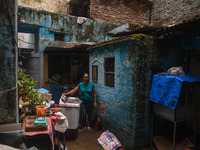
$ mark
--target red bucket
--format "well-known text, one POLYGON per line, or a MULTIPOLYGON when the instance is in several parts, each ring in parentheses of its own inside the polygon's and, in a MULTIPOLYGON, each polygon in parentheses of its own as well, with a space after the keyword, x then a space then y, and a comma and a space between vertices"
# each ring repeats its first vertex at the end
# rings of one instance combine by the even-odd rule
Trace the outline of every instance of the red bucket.
POLYGON ((59 104, 53 104, 55 105, 52 107, 57 108, 59 107, 59 104))

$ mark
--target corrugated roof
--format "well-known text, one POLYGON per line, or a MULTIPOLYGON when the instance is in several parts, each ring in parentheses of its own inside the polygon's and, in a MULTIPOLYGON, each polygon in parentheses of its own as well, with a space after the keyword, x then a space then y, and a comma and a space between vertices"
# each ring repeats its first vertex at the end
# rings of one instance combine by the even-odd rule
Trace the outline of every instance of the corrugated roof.
POLYGON ((62 54, 60 53, 65 54, 72 54, 81 55, 88 54, 88 53, 85 49, 81 49, 67 48, 62 48, 50 47, 46 47, 44 51, 45 53, 49 53, 50 54, 51 53, 62 54))
POLYGON ((45 48, 44 52, 49 53, 68 53, 71 54, 69 53, 73 54, 72 53, 76 54, 74 53, 81 54, 88 54, 88 51, 87 53, 86 49, 96 43, 94 42, 67 42, 62 45, 63 46, 57 47, 46 47, 46 50, 45 48))
POLYGON ((112 44, 120 43, 126 41, 130 41, 135 40, 142 37, 149 37, 144 35, 145 34, 134 34, 136 35, 131 35, 123 36, 111 39, 111 40, 104 41, 99 43, 97 43, 87 48, 87 50, 91 50, 96 48, 106 46, 112 44))
MULTIPOLYGON (((169 25, 163 26, 141 26, 137 25, 136 28, 133 28, 128 30, 127 28, 121 31, 117 32, 115 30, 117 29, 115 29, 108 33, 109 36, 116 37, 125 36, 133 34, 138 34, 140 33, 157 37, 166 36, 177 36, 185 34, 194 30, 198 28, 200 28, 200 17, 196 16, 198 17, 189 18, 178 24, 169 25)), ((118 28, 120 28, 119 26, 118 28)))
POLYGON ((83 49, 87 48, 92 45, 96 43, 94 42, 68 42, 64 43, 61 47, 62 48, 68 48, 79 49, 83 49))
MULTIPOLYGON (((140 33, 149 35, 156 36, 160 35, 163 31, 163 27, 147 26, 142 26, 136 25, 138 26, 134 29, 126 29, 128 28, 121 29, 122 31, 117 32, 115 29, 108 33, 109 36, 116 37, 125 36, 133 34, 138 34, 140 33)), ((131 24, 130 26, 132 26, 131 24)))

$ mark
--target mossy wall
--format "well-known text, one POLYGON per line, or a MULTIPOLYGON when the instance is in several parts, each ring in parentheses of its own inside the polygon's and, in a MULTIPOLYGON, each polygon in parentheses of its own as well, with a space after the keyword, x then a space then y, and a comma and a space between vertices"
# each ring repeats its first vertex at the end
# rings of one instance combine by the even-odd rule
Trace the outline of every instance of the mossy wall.
POLYGON ((17 116, 18 116, 17 112, 18 108, 17 103, 17 88, 16 61, 17 57, 16 42, 16 16, 15 14, 17 2, 14 0, 0 0, 0 31, 0 113, 0 124, 11 123, 13 123, 17 121, 17 116))
POLYGON ((149 96, 151 85, 152 72, 150 68, 157 63, 157 51, 152 47, 153 41, 152 37, 147 36, 139 34, 137 35, 130 36, 130 38, 124 41, 122 40, 117 42, 113 40, 100 44, 96 47, 90 50, 89 61, 90 59, 90 76, 92 76, 92 66, 94 65, 98 66, 98 83, 95 83, 94 82, 97 94, 97 99, 100 104, 99 112, 99 116, 101 117, 103 126, 105 130, 108 129, 116 135, 122 143, 127 149, 141 150, 143 146, 144 147, 150 144, 150 117, 149 96), (103 65, 97 61, 92 61, 97 58, 104 63, 104 57, 115 57, 114 87, 105 86, 105 71, 103 65))

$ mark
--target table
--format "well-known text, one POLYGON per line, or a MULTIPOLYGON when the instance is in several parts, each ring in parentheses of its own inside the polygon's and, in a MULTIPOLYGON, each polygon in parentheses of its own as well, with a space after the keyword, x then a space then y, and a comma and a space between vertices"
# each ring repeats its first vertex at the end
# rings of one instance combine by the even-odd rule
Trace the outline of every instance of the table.
MULTIPOLYGON (((49 146, 49 148, 50 150, 54 150, 54 142, 53 138, 54 130, 51 118, 50 117, 46 117, 47 119, 47 130, 41 131, 37 131, 25 132, 26 136, 25 137, 25 142, 27 146, 32 146, 30 145, 35 146, 31 144, 39 144, 36 142, 41 142, 41 145, 43 142, 43 144, 47 143, 47 144, 51 143, 51 146, 47 145, 45 146, 49 146)), ((25 129, 25 122, 24 122, 23 121, 23 125, 22 129, 26 130, 25 129)), ((25 118, 24 120, 25 121, 25 118)))

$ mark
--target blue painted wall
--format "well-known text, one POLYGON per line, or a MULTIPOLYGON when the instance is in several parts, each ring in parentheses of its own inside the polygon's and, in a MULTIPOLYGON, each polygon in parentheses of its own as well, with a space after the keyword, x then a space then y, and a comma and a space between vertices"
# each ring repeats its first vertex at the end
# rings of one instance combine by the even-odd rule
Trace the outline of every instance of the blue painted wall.
POLYGON ((102 120, 104 129, 108 129, 114 133, 126 147, 128 149, 134 149, 132 148, 140 149, 144 146, 149 144, 150 138, 149 136, 150 132, 150 123, 149 94, 151 86, 152 75, 156 70, 162 68, 165 72, 171 67, 178 66, 182 66, 184 62, 184 52, 187 50, 195 50, 200 48, 199 32, 198 31, 182 37, 167 38, 163 40, 153 40, 149 37, 145 36, 135 35, 134 39, 118 42, 112 40, 102 43, 90 50, 89 56, 90 64, 90 75, 92 78, 92 65, 98 66, 98 83, 94 83, 96 88, 97 95, 97 99, 100 104, 100 108, 98 113, 102 120), (92 61, 96 58, 104 64, 104 57, 115 57, 115 88, 105 86, 105 73, 103 64, 102 64, 97 61, 92 61))
MULTIPOLYGON (((132 47, 133 42, 128 42, 130 43, 122 43, 122 45, 115 44, 111 46, 107 47, 103 47, 98 49, 93 52, 90 53, 90 59, 89 57, 90 62, 95 58, 97 58, 102 62, 104 62, 104 58, 107 57, 114 57, 115 59, 115 86, 113 87, 103 86, 105 85, 104 78, 104 66, 97 61, 91 64, 91 62, 90 65, 90 73, 91 71, 92 65, 97 65, 98 67, 98 84, 94 84, 96 85, 96 89, 98 93, 98 100, 103 100, 111 105, 110 106, 109 112, 106 113, 104 117, 109 119, 109 114, 107 113, 112 113, 112 123, 114 124, 121 118, 127 118, 129 113, 128 111, 119 114, 114 112, 119 110, 118 109, 118 108, 125 109, 123 110, 128 110, 129 104, 131 103, 133 95, 132 88, 132 80, 133 70, 130 69, 132 66, 131 62, 127 60, 128 56, 124 53, 129 50, 131 50, 128 48, 132 47), (126 106, 123 102, 125 98, 127 101, 128 106, 127 104, 126 106), (121 47, 123 47, 125 51, 121 52, 121 47), (112 109, 112 107, 117 107, 117 109, 112 109), (126 99, 124 95, 127 95, 126 99)), ((128 124, 127 128, 129 126, 130 122, 126 122, 126 120, 125 120, 121 123, 124 124, 128 124)))
POLYGON ((182 36, 170 38, 163 39, 161 40, 157 40, 156 47, 158 49, 159 53, 159 67, 164 69, 164 71, 167 71, 169 68, 177 66, 184 66, 185 61, 184 63, 185 52, 188 51, 196 50, 200 50, 200 29, 194 32, 190 32, 189 34, 182 36))
POLYGON ((179 37, 168 39, 154 41, 149 37, 141 35, 137 35, 128 40, 117 42, 114 40, 108 41, 104 43, 104 41, 112 39, 105 34, 115 27, 105 23, 97 23, 89 19, 81 25, 76 23, 78 17, 50 13, 42 11, 38 12, 28 8, 19 7, 20 16, 19 16, 20 24, 26 25, 30 24, 37 28, 35 30, 39 35, 39 45, 38 52, 42 53, 47 46, 52 47, 58 47, 64 43, 64 42, 60 42, 54 41, 54 32, 65 33, 65 42, 102 42, 98 46, 91 49, 89 54, 90 68, 90 76, 92 76, 92 65, 98 65, 98 83, 95 84, 97 95, 97 99, 100 104, 99 114, 102 120, 105 129, 108 129, 113 132, 128 149, 132 149, 134 148, 139 149, 143 146, 148 145, 150 140, 149 133, 150 135, 150 120, 149 95, 151 84, 152 73, 151 68, 154 67, 162 68, 166 72, 170 67, 182 65, 184 60, 184 51, 189 50, 200 49, 200 41, 197 37, 200 32, 198 31, 181 38, 179 37), (115 57, 115 88, 105 86, 104 71, 103 65, 97 61, 93 62, 94 58, 97 58, 104 63, 104 57, 115 57))
POLYGON ((101 42, 107 40, 112 39, 111 37, 107 36, 107 32, 111 30, 117 26, 106 23, 101 23, 103 22, 98 23, 92 20, 88 19, 82 24, 78 24, 77 21, 77 17, 75 16, 65 15, 61 14, 57 14, 44 11, 37 11, 30 8, 20 7, 18 8, 19 14, 18 13, 19 21, 19 32, 33 32, 33 27, 34 28, 38 28, 34 30, 35 34, 36 33, 38 32, 39 36, 37 38, 39 45, 35 52, 43 53, 44 49, 48 46, 49 47, 59 47, 63 45, 63 43, 68 42, 101 42), (54 41, 54 33, 64 33, 65 35, 65 41, 54 41))
POLYGON ((187 35, 182 37, 181 40, 181 48, 186 51, 189 50, 200 50, 200 28, 194 32, 191 32, 191 33, 187 35))
POLYGON ((109 130, 113 132, 128 149, 137 148, 141 146, 148 145, 149 136, 150 132, 149 121, 149 106, 148 97, 150 89, 151 79, 151 75, 150 66, 152 65, 154 57, 153 50, 151 46, 153 40, 149 37, 140 35, 136 35, 138 36, 130 40, 121 41, 116 43, 114 40, 108 41, 109 44, 104 45, 100 45, 90 50, 89 56, 90 64, 90 75, 92 78, 92 65, 98 66, 98 83, 94 83, 96 88, 97 95, 97 99, 100 104, 99 112, 98 113, 102 120, 104 128, 109 130), (100 62, 104 63, 104 57, 115 57, 115 62, 114 87, 105 86, 105 75, 104 66, 97 61, 92 61, 96 58, 98 58, 100 62))
POLYGON ((174 39, 158 40, 158 48, 157 46, 159 53, 159 62, 160 60, 159 67, 161 68, 166 72, 169 68, 178 66, 182 66, 183 65, 184 53, 182 49, 181 48, 181 43, 180 45, 181 40, 176 38, 174 39))

